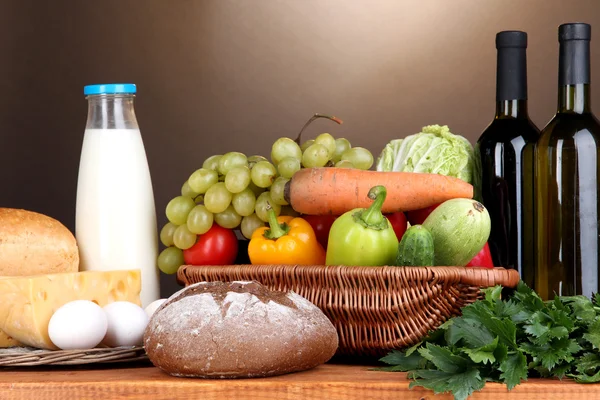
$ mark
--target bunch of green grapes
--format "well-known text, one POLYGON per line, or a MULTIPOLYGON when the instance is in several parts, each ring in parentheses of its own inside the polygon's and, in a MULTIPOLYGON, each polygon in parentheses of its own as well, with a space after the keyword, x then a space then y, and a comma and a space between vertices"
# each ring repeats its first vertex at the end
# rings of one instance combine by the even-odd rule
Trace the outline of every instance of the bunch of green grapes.
POLYGON ((170 200, 166 207, 166 214, 168 221, 160 231, 160 240, 167 248, 162 251, 158 259, 158 266, 163 272, 172 273, 183 263, 183 250, 189 249, 196 243, 198 236, 208 232, 214 223, 228 229, 240 229, 245 237, 250 238, 255 229, 266 224, 268 219, 267 206, 269 202, 279 216, 282 207, 270 198, 270 190, 277 178, 277 168, 263 156, 247 156, 239 152, 230 152, 225 154, 211 156, 204 161, 202 167, 192 173, 182 186, 180 195, 170 200))
POLYGON ((373 163, 373 156, 367 149, 360 147, 353 147, 345 137, 336 139, 328 133, 322 133, 314 139, 308 140, 301 145, 289 138, 280 138, 274 142, 271 152, 271 161, 262 156, 257 155, 249 157, 239 152, 231 152, 221 155, 213 155, 205 160, 201 168, 193 172, 183 184, 180 195, 170 200, 166 207, 166 214, 168 221, 161 230, 160 239, 165 248, 158 257, 158 266, 164 273, 174 273, 183 262, 183 250, 189 249, 196 243, 198 236, 207 232, 214 223, 228 229, 239 229, 244 237, 250 238, 255 230, 268 224, 268 205, 275 211, 276 215, 297 215, 284 198, 284 190, 287 183, 297 171, 303 168, 333 166, 347 168, 369 169, 373 163))
POLYGON ((350 142, 345 138, 341 138, 335 139, 330 133, 322 133, 315 138, 306 141, 299 145, 290 138, 279 138, 273 145, 271 153, 271 159, 282 177, 289 179, 301 168, 330 167, 354 168, 366 170, 370 169, 373 163, 373 156, 370 151, 362 147, 352 147, 350 142))

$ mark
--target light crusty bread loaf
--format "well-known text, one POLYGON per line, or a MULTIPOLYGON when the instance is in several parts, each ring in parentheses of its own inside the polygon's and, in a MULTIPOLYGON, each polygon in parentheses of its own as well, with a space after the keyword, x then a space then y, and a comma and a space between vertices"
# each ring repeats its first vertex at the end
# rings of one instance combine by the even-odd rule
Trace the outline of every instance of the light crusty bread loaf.
POLYGON ((0 276, 22 276, 68 272, 77 272, 79 268, 79 251, 74 236, 65 226, 55 219, 39 213, 19 209, 5 208, 0 208, 0 276))
POLYGON ((4 332, 0 330, 0 348, 8 348, 12 347, 23 346, 21 343, 9 336, 4 332))
POLYGON ((273 291, 256 282, 201 282, 189 286, 176 293, 160 306, 149 321, 144 337, 145 350, 153 364, 171 375, 187 377, 210 378, 232 378, 269 376, 310 369, 328 361, 336 352, 338 345, 337 330, 320 309, 298 294, 273 291))

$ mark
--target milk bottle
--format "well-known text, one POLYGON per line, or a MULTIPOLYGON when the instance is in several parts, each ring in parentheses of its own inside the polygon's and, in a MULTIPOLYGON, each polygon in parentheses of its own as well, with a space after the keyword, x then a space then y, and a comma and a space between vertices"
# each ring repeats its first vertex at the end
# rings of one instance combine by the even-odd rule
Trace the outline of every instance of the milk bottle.
POLYGON ((159 297, 159 274, 156 264, 158 249, 157 226, 152 184, 144 146, 134 111, 134 101, 136 86, 132 84, 87 85, 83 90, 88 102, 88 114, 80 161, 77 190, 76 209, 76 236, 80 250, 81 270, 104 271, 126 269, 140 269, 142 280, 141 300, 143 308, 159 297))

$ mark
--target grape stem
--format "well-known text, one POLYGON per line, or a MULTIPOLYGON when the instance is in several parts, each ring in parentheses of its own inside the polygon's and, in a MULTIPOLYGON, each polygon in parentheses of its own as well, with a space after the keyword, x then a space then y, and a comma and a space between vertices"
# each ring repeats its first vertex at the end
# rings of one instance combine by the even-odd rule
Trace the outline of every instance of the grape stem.
POLYGON ((299 145, 301 145, 301 136, 306 127, 315 120, 319 118, 325 118, 335 122, 342 125, 343 121, 342 120, 334 116, 327 115, 318 113, 315 113, 305 124, 294 141, 299 145))

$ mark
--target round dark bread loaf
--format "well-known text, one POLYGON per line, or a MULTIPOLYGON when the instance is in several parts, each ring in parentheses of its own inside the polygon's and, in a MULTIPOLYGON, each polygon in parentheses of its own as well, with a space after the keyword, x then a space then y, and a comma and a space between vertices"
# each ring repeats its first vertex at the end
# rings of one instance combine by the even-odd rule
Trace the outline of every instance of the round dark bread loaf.
POLYGON ((234 378, 271 376, 309 369, 326 362, 335 354, 338 346, 338 335, 333 325, 320 309, 296 293, 272 291, 257 282, 201 282, 189 286, 177 292, 158 308, 150 320, 144 335, 144 346, 150 360, 155 366, 172 375, 186 377, 213 378, 234 378))

